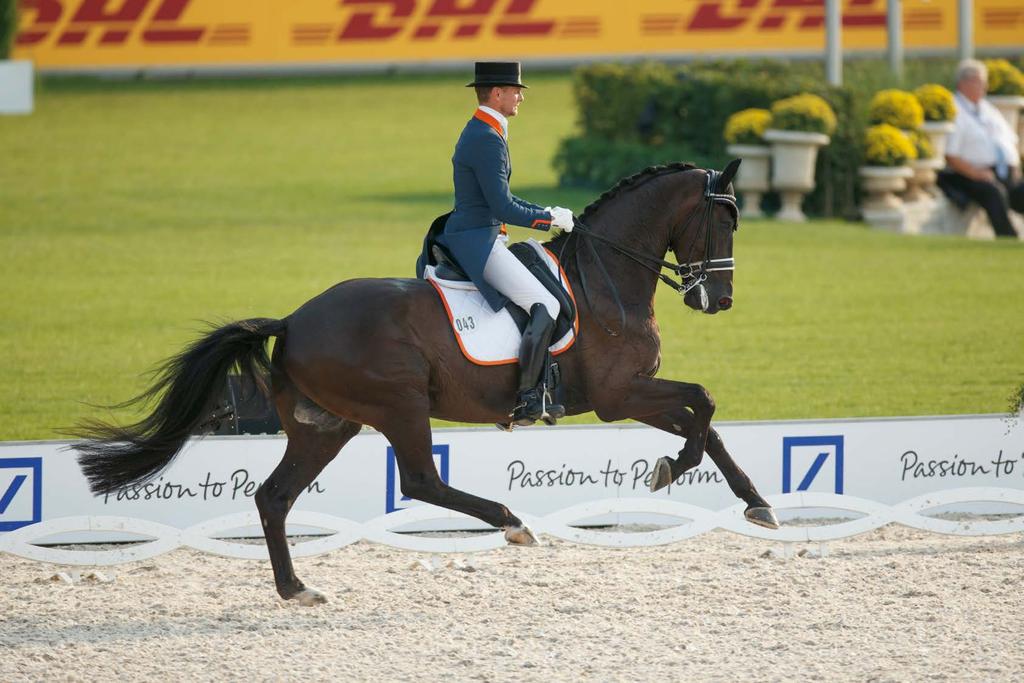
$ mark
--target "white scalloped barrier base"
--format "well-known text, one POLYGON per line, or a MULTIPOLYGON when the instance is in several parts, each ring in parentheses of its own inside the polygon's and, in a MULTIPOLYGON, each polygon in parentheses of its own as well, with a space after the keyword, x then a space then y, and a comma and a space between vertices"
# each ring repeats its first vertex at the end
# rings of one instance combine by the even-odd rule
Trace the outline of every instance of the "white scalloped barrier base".
MULTIPOLYGON (((919 496, 892 506, 861 498, 824 493, 800 493, 772 496, 767 500, 777 510, 825 508, 863 513, 862 517, 847 522, 818 526, 784 526, 778 530, 768 530, 745 521, 742 503, 718 512, 679 502, 637 498, 611 498, 577 505, 543 516, 519 515, 535 532, 578 543, 612 547, 637 547, 672 543, 718 529, 767 540, 786 542, 821 542, 858 535, 892 523, 937 533, 968 536, 1005 534, 1024 531, 1024 514, 1004 519, 951 521, 923 515, 924 510, 951 504, 989 502, 1024 505, 1024 490, 978 487, 947 490, 919 496), (677 525, 644 532, 601 531, 571 526, 583 520, 614 513, 646 513, 688 520, 677 525)), ((0 551, 50 563, 78 565, 112 565, 151 558, 183 546, 224 557, 268 560, 266 546, 221 540, 213 537, 245 526, 260 526, 256 511, 217 517, 184 529, 135 518, 107 516, 62 517, 19 529, 0 536, 0 551), (94 550, 74 550, 33 544, 51 535, 79 531, 101 531, 137 534, 154 540, 94 550)), ((506 545, 502 531, 454 537, 438 537, 399 533, 390 530, 415 522, 459 518, 463 515, 429 505, 387 514, 363 523, 320 513, 294 511, 289 517, 289 523, 323 529, 333 533, 293 545, 292 554, 297 557, 318 556, 363 539, 407 550, 435 553, 460 553, 487 550, 506 545)))

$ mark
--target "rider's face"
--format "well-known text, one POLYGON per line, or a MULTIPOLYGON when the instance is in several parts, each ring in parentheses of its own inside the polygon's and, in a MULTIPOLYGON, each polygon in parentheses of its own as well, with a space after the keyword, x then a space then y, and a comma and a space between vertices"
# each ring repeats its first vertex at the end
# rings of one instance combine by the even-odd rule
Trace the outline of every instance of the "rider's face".
POLYGON ((524 101, 525 97, 522 92, 522 88, 517 86, 506 86, 495 89, 492 93, 493 108, 508 118, 517 116, 519 104, 524 101))

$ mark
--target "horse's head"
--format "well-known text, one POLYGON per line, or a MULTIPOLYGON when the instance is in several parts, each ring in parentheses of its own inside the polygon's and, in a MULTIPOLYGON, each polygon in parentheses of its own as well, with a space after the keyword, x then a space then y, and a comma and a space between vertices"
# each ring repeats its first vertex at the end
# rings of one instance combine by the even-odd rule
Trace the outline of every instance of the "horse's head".
POLYGON ((682 220, 682 227, 672 236, 671 247, 680 266, 684 289, 684 303, 690 308, 710 314, 732 307, 733 235, 738 226, 738 212, 731 186, 731 182, 740 164, 741 159, 733 159, 722 172, 707 169, 702 190, 693 201, 686 202, 688 214, 682 220))

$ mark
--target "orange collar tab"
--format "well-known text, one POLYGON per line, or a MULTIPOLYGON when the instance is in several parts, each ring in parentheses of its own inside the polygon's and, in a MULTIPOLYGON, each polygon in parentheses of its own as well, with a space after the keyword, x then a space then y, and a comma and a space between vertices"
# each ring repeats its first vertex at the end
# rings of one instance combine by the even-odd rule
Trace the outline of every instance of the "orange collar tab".
POLYGON ((504 139, 504 133, 501 125, 497 119, 483 111, 479 109, 477 109, 474 114, 474 118, 482 121, 487 124, 499 134, 504 139))

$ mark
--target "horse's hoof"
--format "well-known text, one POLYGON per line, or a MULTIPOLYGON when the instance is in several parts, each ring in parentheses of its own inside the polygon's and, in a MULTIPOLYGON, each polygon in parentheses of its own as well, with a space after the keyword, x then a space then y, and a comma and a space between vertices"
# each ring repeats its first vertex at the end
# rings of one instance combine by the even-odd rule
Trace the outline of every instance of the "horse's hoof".
POLYGON ((756 525, 770 529, 780 529, 780 524, 772 508, 768 507, 752 507, 746 509, 744 513, 745 518, 750 522, 756 525))
POLYGON ((506 527, 504 531, 505 540, 511 545, 530 546, 535 546, 539 545, 539 541, 532 531, 527 526, 523 525, 524 526, 506 527))
POLYGON ((650 487, 650 492, 655 492, 667 486, 672 483, 671 462, 668 457, 661 457, 656 462, 653 469, 650 487))
POLYGON ((294 596, 294 599, 300 604, 304 606, 313 606, 326 603, 327 599, 325 595, 315 589, 305 588, 294 596))

